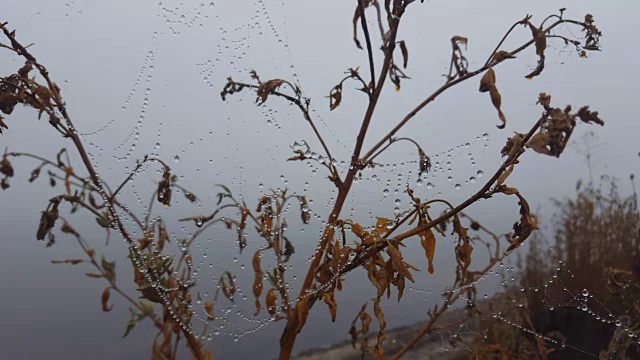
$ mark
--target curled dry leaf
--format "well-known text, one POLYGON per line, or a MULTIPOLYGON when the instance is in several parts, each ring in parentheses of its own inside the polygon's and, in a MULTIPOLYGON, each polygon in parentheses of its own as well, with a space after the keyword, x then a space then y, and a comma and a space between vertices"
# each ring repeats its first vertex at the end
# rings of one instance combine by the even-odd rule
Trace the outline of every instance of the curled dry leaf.
POLYGON ((489 92, 492 103, 498 112, 499 117, 503 124, 496 126, 502 130, 506 124, 506 118, 503 113, 501 109, 501 96, 496 86, 496 81, 495 72, 492 67, 482 76, 480 83, 479 92, 489 92))
POLYGON ((254 315, 254 317, 258 315, 261 307, 259 299, 261 295, 263 287, 263 272, 261 269, 260 258, 261 260, 260 251, 261 250, 257 250, 254 254, 252 263, 254 271, 254 275, 253 292, 255 299, 255 305, 256 309, 254 315))
POLYGON ((424 172, 425 174, 429 172, 431 168, 431 160, 421 148, 418 149, 419 153, 419 172, 418 177, 420 177, 424 172))
POLYGON ((108 287, 104 289, 102 293, 101 298, 102 311, 107 312, 109 312, 112 308, 113 307, 108 305, 108 301, 110 296, 110 287, 108 287))
POLYGON ((36 236, 36 240, 44 240, 44 238, 50 231, 53 228, 58 217, 58 211, 56 206, 53 209, 42 212, 36 236))
POLYGON ((548 132, 538 132, 527 142, 526 147, 531 149, 539 153, 551 156, 554 156, 550 150, 547 146, 549 142, 549 136, 548 132))
POLYGON ((39 178, 40 173, 41 169, 41 167, 40 166, 32 170, 32 171, 28 180, 30 183, 34 181, 39 178))
POLYGON ((270 288, 267 293, 265 298, 265 302, 267 309, 268 312, 272 317, 276 315, 277 310, 276 303, 277 297, 277 293, 276 289, 272 288, 270 288))
POLYGON ((14 170, 11 163, 8 159, 6 154, 5 154, 0 161, 0 174, 4 175, 7 177, 13 177, 14 175, 14 170))
POLYGON ((341 104, 342 96, 342 83, 341 83, 332 88, 329 95, 330 105, 330 109, 331 111, 335 109, 341 104))
POLYGON ((364 230, 360 224, 356 223, 352 224, 351 225, 351 230, 357 237, 361 239, 363 245, 368 246, 372 245, 374 242, 374 240, 370 233, 364 230))
POLYGON ((540 75, 544 68, 545 64, 545 57, 544 52, 547 45, 546 40, 546 36, 545 32, 537 28, 529 22, 528 24, 531 30, 534 42, 536 49, 536 53, 539 57, 538 63, 536 67, 530 74, 526 75, 526 79, 531 79, 536 76, 540 75))
POLYGON ((385 338, 384 332, 385 334, 386 323, 382 309, 380 305, 380 297, 374 299, 374 314, 378 321, 379 325, 379 329, 378 333, 377 342, 373 350, 373 354, 376 360, 384 360, 384 355, 383 342, 385 338))
POLYGON ((501 50, 494 53, 493 57, 493 61, 497 63, 501 62, 507 59, 512 59, 517 57, 513 55, 510 52, 502 50, 501 50))
POLYGON ((62 225, 60 230, 64 233, 66 233, 74 235, 75 237, 79 237, 80 236, 70 225, 67 221, 64 221, 62 225))
POLYGON ((496 182, 496 186, 499 186, 503 184, 504 182, 512 172, 514 168, 514 166, 516 165, 512 164, 501 173, 498 178, 496 182))
POLYGON ((468 42, 468 38, 466 37, 456 35, 451 38, 451 41, 455 43, 461 43, 465 45, 465 50, 468 42))
POLYGON ((69 264, 74 265, 79 264, 84 262, 84 260, 80 259, 68 259, 64 260, 52 260, 51 263, 54 264, 69 264))
POLYGON ((457 245, 456 248, 456 252, 458 260, 462 263, 463 267, 463 269, 465 272, 471 263, 471 256, 473 249, 472 245, 468 241, 464 241, 461 245, 457 245))
POLYGON ((214 302, 212 301, 206 301, 204 304, 204 309, 207 316, 208 320, 213 320, 215 319, 214 314, 214 302))
POLYGON ((221 289, 225 297, 230 300, 233 301, 233 297, 236 291, 236 286, 233 278, 230 272, 226 271, 225 271, 221 279, 220 280, 221 289), (225 279, 227 279, 227 280, 226 282, 225 279), (227 282, 228 281, 229 285, 227 282))
POLYGON ((323 300, 327 305, 329 309, 331 316, 332 322, 335 322, 337 313, 337 305, 333 291, 329 292, 327 292, 322 295, 323 300))
POLYGON ((520 212, 521 217, 519 222, 517 222, 513 225, 514 233, 512 237, 513 242, 508 247, 505 251, 505 255, 518 247, 528 238, 533 231, 538 229, 537 222, 537 218, 531 214, 529 205, 525 198, 517 191, 514 194, 519 198, 520 212))
POLYGON ((308 224, 310 220, 310 214, 309 209, 307 203, 306 197, 302 196, 299 196, 301 215, 301 219, 304 224, 308 224))
POLYGON ((389 242, 387 249, 387 253, 390 257, 391 262, 393 269, 408 279, 412 282, 415 282, 412 276, 404 262, 402 261, 403 257, 399 249, 389 242))
POLYGON ((240 221, 237 226, 238 244, 240 251, 242 251, 246 246, 246 242, 244 234, 244 230, 246 226, 246 221, 249 214, 249 209, 243 207, 241 208, 240 209, 241 217, 240 221))
POLYGON ((428 269, 429 273, 433 274, 434 270, 433 263, 434 254, 436 245, 436 239, 431 229, 428 229, 418 234, 420 238, 421 245, 425 251, 425 253, 428 263, 428 269))
POLYGON ((256 92, 257 94, 256 102, 260 105, 264 103, 267 99, 269 94, 270 94, 283 84, 285 80, 277 79, 272 79, 260 84, 256 92))
POLYGON ((157 196, 157 200, 165 206, 170 206, 171 198, 172 194, 171 185, 171 174, 166 168, 163 174, 163 179, 158 183, 157 196))
POLYGON ((408 50, 406 44, 404 40, 403 40, 399 42, 399 47, 400 47, 403 58, 403 66, 406 70, 408 63, 408 56, 409 58, 408 50))

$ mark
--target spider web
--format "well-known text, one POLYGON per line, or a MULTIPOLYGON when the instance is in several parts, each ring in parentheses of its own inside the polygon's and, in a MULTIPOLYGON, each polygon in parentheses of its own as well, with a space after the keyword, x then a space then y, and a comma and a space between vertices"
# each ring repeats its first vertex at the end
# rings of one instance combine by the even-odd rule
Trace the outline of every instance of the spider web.
MULTIPOLYGON (((289 2, 259 0, 237 6, 222 2, 163 1, 157 4, 149 44, 130 89, 116 113, 82 132, 83 140, 89 142, 92 159, 100 169, 132 171, 135 160, 148 155, 168 160, 180 183, 201 199, 195 206, 182 198, 170 209, 155 209, 152 214, 176 225, 172 235, 175 257, 182 251, 177 240, 191 237, 196 230, 192 223, 179 223, 177 219, 211 211, 215 202, 215 183, 224 183, 251 206, 270 189, 288 189, 309 198, 310 225, 291 222, 289 232, 297 235, 296 253, 288 266, 291 278, 286 286, 292 293, 299 287, 325 223, 325 218, 337 195, 320 164, 320 149, 298 109, 279 99, 270 99, 262 106, 254 106, 255 94, 246 90, 222 103, 217 101, 228 76, 250 82, 249 71, 255 69, 263 79, 284 78, 301 87, 304 95, 312 98, 311 115, 335 153, 336 166, 342 174, 348 170, 353 136, 362 114, 352 109, 362 109, 366 99, 352 87, 345 91, 344 105, 330 113, 325 95, 346 68, 366 63, 361 54, 348 55, 346 61, 336 61, 330 48, 323 59, 305 58, 306 47, 330 46, 316 43, 316 36, 300 41, 302 29, 290 27, 292 12, 289 2), (291 148, 309 152, 314 161, 282 164, 291 154, 291 148), (324 70, 317 75, 299 61, 311 62, 316 69, 328 64, 331 82, 324 81, 324 70)), ((344 209, 343 216, 364 224, 374 224, 376 216, 395 217, 410 207, 410 200, 403 192, 409 186, 422 198, 444 197, 455 204, 470 196, 481 184, 485 173, 500 163, 496 156, 504 135, 477 129, 460 130, 453 137, 447 130, 459 115, 435 103, 435 116, 417 119, 407 131, 424 145, 433 165, 432 172, 418 176, 418 155, 415 148, 403 143, 377 159, 375 168, 362 171, 353 187, 353 198, 344 209), (437 141, 442 135, 454 139, 455 145, 437 141)), ((191 331, 208 340, 220 358, 255 356, 257 349, 265 354, 277 354, 279 335, 283 325, 264 313, 253 316, 251 254, 262 246, 256 232, 248 235, 248 248, 240 254, 231 234, 221 225, 212 227, 192 245, 193 265, 198 295, 191 331), (208 320, 201 304, 213 299, 219 277, 225 269, 233 273, 238 292, 233 301, 217 300, 215 321, 208 320), (239 345, 229 345, 230 338, 239 345)), ((567 348, 584 357, 600 357, 549 334, 539 333, 511 321, 505 313, 525 304, 516 295, 500 296, 504 289, 520 288, 520 293, 542 292, 543 306, 550 310, 564 308, 586 314, 613 327, 626 326, 619 320, 624 314, 610 312, 585 285, 580 290, 566 285, 566 279, 576 276, 558 258, 556 271, 541 288, 522 288, 511 256, 474 282, 482 304, 493 304, 475 321, 440 331, 422 340, 445 352, 462 348, 474 354, 473 342, 486 340, 488 329, 482 327, 482 320, 501 320, 503 324, 525 331, 552 347, 567 348), (559 289, 563 296, 551 295, 550 288, 559 289)), ((456 291, 448 287, 453 281, 453 237, 439 238, 436 253, 436 275, 426 275, 423 253, 416 244, 408 245, 406 260, 424 270, 398 305, 390 300, 382 304, 391 327, 413 324, 418 319, 428 320, 426 311, 442 301, 443 291, 456 291)), ((315 307, 298 344, 297 350, 323 346, 346 339, 350 320, 364 302, 375 294, 362 271, 356 270, 345 279, 346 289, 337 295, 339 320, 333 325, 322 303, 315 307)), ((148 212, 148 193, 161 170, 151 163, 138 170, 124 196, 134 200, 127 209, 135 214, 148 212)), ((394 103, 375 122, 394 114, 396 120, 403 110, 439 82, 437 78, 420 82, 409 80, 400 97, 380 99, 394 103)), ((69 31, 86 6, 86 1, 68 3, 69 31)), ((505 227, 491 218, 508 217, 513 211, 497 211, 481 219, 505 227)), ((446 64, 439 58, 423 66, 446 72, 446 64)), ((350 41, 348 25, 329 29, 350 41)), ((274 260, 262 258, 264 270, 277 266, 274 260)), ((463 320, 464 313, 459 307, 450 310, 454 317, 463 320)), ((474 255, 474 262, 485 263, 490 255, 474 255)), ((286 208, 284 214, 296 218, 298 208, 286 208)), ((383 134, 393 122, 371 130, 383 134)), ((429 36, 412 23, 416 36, 429 36)), ((542 235, 543 243, 551 250, 554 243, 542 235)), ((334 11, 352 11, 352 3, 334 11)), ((142 236, 132 223, 130 230, 136 236, 142 236)), ((495 120, 483 119, 487 128, 495 120)), ((337 48, 345 42, 332 41, 337 48)), ((629 337, 638 336, 629 329, 629 337)))

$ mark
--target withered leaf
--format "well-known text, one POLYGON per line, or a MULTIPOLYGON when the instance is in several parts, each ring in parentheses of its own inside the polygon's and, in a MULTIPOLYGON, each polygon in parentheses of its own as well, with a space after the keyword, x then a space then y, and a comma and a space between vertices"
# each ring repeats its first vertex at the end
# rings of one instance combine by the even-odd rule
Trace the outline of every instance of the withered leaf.
POLYGON ((92 273, 85 273, 85 275, 91 278, 103 278, 104 276, 102 274, 92 273))
POLYGON ((277 293, 276 289, 272 288, 270 288, 266 294, 265 303, 268 312, 272 317, 276 315, 277 310, 276 303, 277 297, 277 293))
POLYGON ((14 170, 11 163, 8 159, 6 154, 5 154, 0 161, 0 174, 4 175, 7 177, 13 177, 14 175, 14 170))
POLYGON ((420 177, 424 172, 425 174, 429 172, 431 168, 431 160, 421 148, 419 148, 419 172, 418 176, 420 177))
POLYGON ((514 166, 516 165, 512 164, 501 173, 498 178, 496 182, 496 186, 499 186, 503 184, 504 182, 512 172, 514 168, 514 166))
POLYGON ((457 245, 456 248, 458 257, 463 264, 463 270, 464 268, 465 272, 471 263, 471 256, 473 249, 472 245, 468 241, 464 241, 462 245, 457 245))
POLYGON ((341 104, 342 96, 342 85, 341 83, 337 85, 330 91, 329 97, 330 101, 330 109, 331 111, 335 109, 341 104))
POLYGON ((307 203, 306 197, 302 196, 299 196, 300 206, 301 215, 301 219, 304 224, 308 224, 310 220, 310 212, 307 203))
POLYGON ((329 292, 327 292, 322 295, 323 300, 327 305, 331 314, 332 322, 335 322, 337 313, 337 305, 333 291, 329 292))
POLYGON ((374 357, 375 355, 376 360, 384 360, 384 355, 383 342, 385 338, 384 332, 385 334, 386 323, 382 309, 380 305, 380 298, 376 298, 374 301, 374 313, 378 321, 379 325, 379 329, 378 333, 377 342, 375 346, 373 352, 374 357))
POLYGON ((58 211, 56 206, 52 209, 47 211, 42 212, 36 236, 36 240, 44 240, 44 238, 50 231, 53 228, 58 217, 58 211))
POLYGON ((81 259, 67 259, 65 260, 52 260, 51 263, 56 264, 69 264, 74 265, 85 262, 81 259))
POLYGON ((60 230, 64 233, 72 234, 73 235, 77 237, 81 236, 70 226, 70 224, 66 221, 64 221, 62 226, 60 230))
POLYGON ((108 301, 110 296, 110 287, 108 287, 104 289, 102 293, 101 298, 102 311, 107 312, 109 312, 112 308, 113 307, 108 305, 108 301))
POLYGON ((434 271, 433 262, 436 244, 436 239, 431 229, 428 229, 418 234, 421 240, 421 245, 425 251, 426 256, 428 261, 428 270, 431 275, 434 271))
POLYGON ((489 92, 492 103, 498 112, 499 118, 503 123, 496 127, 502 129, 506 126, 506 118, 501 109, 501 96, 496 86, 495 72, 492 67, 482 76, 480 83, 479 92, 489 92))
POLYGON ((372 245, 374 241, 370 233, 364 230, 360 224, 356 223, 352 224, 351 225, 351 229, 354 234, 363 241, 361 243, 367 246, 372 245))
POLYGON ((221 279, 220 280, 221 289, 225 297, 233 302, 234 298, 233 297, 236 291, 236 286, 233 278, 230 272, 226 271, 225 271, 221 279), (230 284, 227 284, 227 280, 228 282, 230 284))
POLYGON ((260 259, 261 259, 259 250, 254 253, 252 262, 254 273, 253 293, 255 298, 256 298, 255 303, 256 308, 254 316, 257 316, 259 312, 261 307, 259 299, 263 288, 263 272, 261 269, 260 259))
POLYGON ((403 40, 399 42, 399 44, 403 58, 403 67, 406 68, 407 68, 409 53, 408 55, 408 50, 406 44, 404 40, 403 40))
POLYGON ((520 212, 521 217, 519 222, 515 223, 513 226, 514 232, 513 237, 513 241, 505 251, 505 254, 510 252, 521 245, 530 235, 533 231, 538 229, 537 222, 537 218, 531 214, 529 205, 525 198, 518 192, 514 194, 519 198, 520 212))
POLYGON ((510 52, 502 50, 501 50, 494 53, 493 57, 493 61, 496 62, 501 62, 507 59, 512 59, 517 57, 513 55, 510 52))
POLYGON ((539 153, 551 156, 553 156, 551 150, 547 147, 549 140, 549 134, 545 131, 536 133, 525 145, 528 148, 530 148, 539 153))
POLYGON ((270 94, 283 84, 285 80, 277 79, 272 79, 260 84, 257 90, 257 95, 256 102, 260 105, 264 103, 267 99, 269 94, 270 94))
POLYGON ((465 50, 468 42, 468 38, 467 37, 459 36, 456 35, 451 38, 451 41, 455 43, 456 42, 457 42, 461 43, 465 45, 465 50))
POLYGON ((529 26, 531 30, 535 45, 536 49, 536 53, 539 57, 543 58, 544 56, 544 52, 546 48, 547 44, 546 43, 546 37, 545 32, 535 27, 533 24, 529 23, 529 26))
POLYGON ((215 319, 214 312, 214 302, 212 301, 206 301, 204 304, 204 309, 207 316, 208 320, 213 320, 215 319))
POLYGON ((389 255, 392 262, 393 269, 399 273, 403 276, 407 278, 412 282, 415 282, 411 274, 402 260, 403 258, 401 253, 399 249, 394 246, 393 244, 389 243, 387 247, 387 254, 389 255))
POLYGON ((545 58, 544 51, 547 45, 546 42, 546 36, 545 32, 537 28, 533 24, 529 23, 528 24, 531 30, 534 42, 536 49, 536 53, 539 57, 538 63, 535 69, 529 74, 525 76, 527 79, 531 79, 536 76, 540 75, 544 68, 545 64, 545 58))
POLYGON ((31 182, 35 181, 39 177, 41 169, 41 167, 37 167, 31 172, 30 177, 28 181, 31 182))

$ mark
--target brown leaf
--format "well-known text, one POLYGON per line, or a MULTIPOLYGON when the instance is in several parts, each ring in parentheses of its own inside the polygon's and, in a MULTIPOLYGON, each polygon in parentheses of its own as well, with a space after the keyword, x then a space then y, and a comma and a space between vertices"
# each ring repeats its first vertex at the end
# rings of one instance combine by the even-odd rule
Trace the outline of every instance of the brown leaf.
POLYGON ((466 47, 468 42, 468 38, 467 37, 459 36, 455 35, 457 36, 453 36, 451 39, 452 42, 459 42, 465 45, 465 49, 466 47))
POLYGON ((463 270, 464 268, 465 272, 471 263, 471 256, 473 249, 472 245, 468 241, 464 241, 462 245, 457 245, 456 248, 459 260, 464 264, 463 270))
POLYGON ((0 161, 0 174, 2 174, 6 176, 7 177, 13 177, 14 175, 14 170, 11 163, 8 159, 6 154, 5 154, 0 161))
POLYGON ((259 85, 257 91, 257 96, 256 102, 260 105, 264 103, 267 99, 269 94, 270 94, 283 84, 285 80, 277 79, 272 79, 259 85))
POLYGON ((499 186, 503 184, 504 182, 512 172, 514 168, 515 164, 512 164, 501 173, 498 178, 496 182, 496 186, 499 186))
POLYGON ((86 273, 85 275, 91 278, 103 278, 104 276, 102 274, 92 273, 86 273))
POLYGON ((408 55, 408 50, 406 44, 404 40, 403 40, 399 42, 399 44, 403 58, 403 67, 406 68, 407 68, 409 53, 408 55))
POLYGON ((272 288, 270 288, 267 293, 266 295, 265 302, 267 309, 268 313, 273 317, 276 313, 277 312, 276 303, 277 297, 277 293, 276 289, 272 288))
POLYGON ((364 230, 360 224, 356 223, 352 224, 351 225, 351 229, 354 234, 359 238, 362 240, 363 245, 369 246, 370 245, 374 242, 370 233, 364 230))
POLYGON ((532 149, 537 152, 543 154, 553 156, 551 150, 547 147, 549 140, 549 136, 548 132, 544 131, 543 132, 539 132, 532 136, 530 140, 526 144, 525 146, 532 149))
POLYGON ((487 92, 493 86, 495 86, 495 72, 492 67, 488 70, 487 70, 481 79, 479 89, 480 92, 487 92))
POLYGON ((329 292, 327 292, 323 294, 322 298, 325 303, 327 304, 331 315, 332 321, 333 322, 335 322, 337 313, 337 305, 333 291, 329 292))
POLYGON ((263 213, 260 218, 261 219, 260 234, 262 236, 269 236, 271 233, 273 225, 273 219, 270 211, 263 213))
POLYGON ((545 57, 544 52, 547 45, 546 40, 546 36, 545 32, 537 28, 533 24, 529 23, 528 24, 531 30, 534 42, 536 49, 536 53, 539 57, 538 63, 535 69, 529 74, 525 76, 527 79, 531 79, 536 76, 540 75, 544 68, 545 64, 545 57))
POLYGON ((214 302, 212 301, 206 301, 204 304, 204 309, 207 316, 209 320, 213 320, 215 319, 214 314, 214 302))
POLYGON ((254 316, 257 316, 259 312, 261 307, 259 299, 263 288, 263 271, 261 270, 260 259, 260 252, 259 250, 254 253, 252 264, 253 264, 254 274, 253 292, 255 299, 256 297, 255 304, 256 308, 254 316))
POLYGON ((403 258, 401 253, 399 249, 389 242, 387 249, 387 254, 389 255, 392 262, 393 269, 399 273, 403 276, 409 279, 411 282, 415 282, 411 274, 402 260, 403 258))
POLYGON ((60 229, 63 233, 66 233, 74 235, 75 237, 79 237, 80 235, 72 228, 68 222, 64 221, 63 224, 60 229))
POLYGON ((107 302, 108 302, 110 295, 110 287, 108 287, 103 290, 101 297, 102 311, 107 312, 109 312, 112 308, 112 306, 109 306, 107 302))
POLYGON ((74 265, 85 262, 81 259, 67 259, 65 260, 52 260, 51 263, 56 264, 69 264, 74 265))
POLYGON ((55 225, 56 221, 58 218, 58 208, 54 208, 48 211, 43 211, 40 217, 40 223, 38 227, 38 230, 36 234, 36 239, 40 240, 44 240, 44 238, 55 225))
POLYGON ((230 272, 226 271, 225 271, 221 279, 220 280, 221 289, 226 298, 232 301, 233 301, 233 297, 236 291, 236 287, 232 276, 230 272), (228 279, 229 284, 228 285, 224 278, 228 279))
POLYGON ((386 323, 382 309, 380 305, 380 298, 376 298, 374 301, 374 313, 378 321, 379 325, 379 329, 378 333, 377 342, 375 346, 373 352, 374 357, 375 355, 376 360, 384 360, 384 355, 383 342, 385 338, 384 332, 385 334, 386 323))
POLYGON ((532 32, 532 34, 534 41, 536 49, 536 53, 539 57, 544 58, 544 52, 546 48, 547 44, 546 43, 546 37, 545 32, 542 31, 534 26, 533 24, 529 23, 529 26, 532 32))
POLYGON ((342 96, 342 85, 341 83, 337 85, 330 91, 329 97, 330 101, 330 109, 331 111, 335 109, 341 104, 342 96))
POLYGON ((246 242, 244 234, 244 230, 246 226, 246 220, 249 215, 250 214, 249 209, 242 207, 241 209, 240 207, 241 218, 239 224, 237 225, 238 245, 241 252, 246 246, 246 242))
POLYGON ((418 234, 421 240, 421 245, 425 251, 426 256, 428 261, 428 270, 431 274, 434 272, 433 261, 436 244, 436 239, 431 229, 428 229, 418 234))
POLYGON ((502 50, 495 52, 493 56, 493 61, 497 63, 500 62, 501 62, 507 59, 512 59, 517 57, 513 55, 510 52, 502 50))
POLYGON ((310 212, 307 203, 306 197, 302 196, 299 196, 301 216, 301 221, 302 219, 303 224, 308 224, 310 219, 310 212))

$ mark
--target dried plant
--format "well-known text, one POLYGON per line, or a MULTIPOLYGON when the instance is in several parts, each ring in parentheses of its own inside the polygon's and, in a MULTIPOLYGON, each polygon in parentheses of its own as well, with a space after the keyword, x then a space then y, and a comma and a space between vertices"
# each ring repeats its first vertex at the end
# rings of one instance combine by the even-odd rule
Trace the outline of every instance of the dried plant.
MULTIPOLYGON (((193 222, 198 229, 180 244, 184 250, 178 258, 164 255, 164 246, 170 239, 167 226, 162 219, 150 220, 151 205, 156 201, 168 207, 171 203, 173 191, 180 190, 191 202, 198 199, 179 185, 169 166, 160 159, 145 157, 114 191, 99 177, 74 127, 59 88, 51 79, 47 70, 3 23, 0 27, 9 43, 0 46, 25 59, 25 65, 15 73, 0 79, 0 111, 9 116, 17 103, 28 106, 47 116, 54 129, 73 143, 82 160, 87 176, 80 176, 62 150, 55 161, 24 153, 6 151, 1 162, 2 187, 7 188, 14 171, 10 158, 30 157, 42 162, 31 174, 34 181, 46 166, 52 187, 62 180, 65 192, 51 199, 42 214, 36 238, 54 244, 53 229, 62 222, 61 231, 76 238, 87 255, 87 259, 65 259, 63 263, 91 263, 98 271, 87 276, 106 279, 108 286, 102 294, 103 311, 110 311, 110 292, 118 292, 134 305, 125 336, 140 319, 150 318, 159 331, 152 348, 153 358, 176 358, 178 340, 185 338, 193 358, 210 359, 213 353, 202 348, 202 334, 196 334, 191 324, 195 309, 206 313, 205 325, 216 319, 214 302, 202 302, 193 279, 193 268, 189 247, 209 226, 219 223, 236 230, 239 252, 245 248, 250 224, 255 225, 255 233, 264 240, 263 246, 253 254, 255 314, 266 311, 273 320, 285 322, 280 344, 279 359, 289 359, 298 334, 303 331, 310 309, 320 301, 327 305, 331 319, 335 320, 338 308, 334 292, 343 290, 343 279, 347 273, 359 269, 367 274, 373 293, 373 317, 364 304, 349 330, 354 346, 361 339, 361 352, 383 360, 386 322, 382 304, 384 295, 389 299, 392 287, 397 289, 397 301, 401 301, 407 281, 413 282, 418 267, 403 260, 403 248, 408 241, 419 241, 425 253, 425 267, 433 274, 437 236, 449 230, 458 238, 453 257, 457 265, 454 284, 444 291, 444 303, 430 310, 428 320, 414 338, 390 358, 399 359, 424 335, 452 324, 438 324, 440 317, 461 297, 466 297, 468 318, 475 315, 475 282, 526 240, 538 225, 523 194, 506 183, 526 149, 557 157, 562 153, 578 121, 603 125, 597 113, 583 107, 574 113, 569 106, 563 109, 551 107, 551 97, 542 92, 537 100, 543 109, 529 131, 511 136, 502 150, 503 162, 485 184, 467 200, 455 205, 444 199, 419 199, 409 187, 406 192, 412 206, 394 219, 378 217, 376 223, 362 225, 340 215, 359 172, 376 167, 375 159, 398 141, 409 141, 417 147, 420 174, 430 171, 431 161, 425 148, 413 139, 395 136, 412 119, 438 96, 455 85, 481 75, 479 92, 488 92, 504 129, 507 119, 501 109, 502 97, 497 88, 496 67, 533 45, 540 61, 528 78, 540 75, 544 68, 546 41, 557 37, 576 46, 579 54, 598 49, 600 32, 589 14, 581 21, 565 19, 562 10, 534 26, 529 15, 513 24, 482 67, 470 70, 466 45, 471 39, 453 35, 450 69, 442 85, 414 108, 369 149, 364 149, 364 141, 387 79, 400 91, 401 80, 409 80, 408 72, 410 44, 397 38, 401 20, 415 0, 386 0, 383 7, 377 0, 357 0, 353 19, 355 44, 360 47, 358 21, 364 36, 368 58, 369 80, 357 67, 348 69, 344 78, 329 91, 329 109, 335 111, 345 104, 343 84, 348 80, 356 80, 369 101, 354 143, 348 172, 341 173, 310 112, 310 101, 299 87, 284 79, 261 80, 256 71, 251 71, 248 83, 229 79, 221 92, 222 99, 241 91, 255 92, 257 105, 280 98, 298 108, 322 148, 322 155, 312 156, 313 150, 308 143, 294 148, 290 161, 315 161, 326 168, 329 179, 337 189, 337 195, 298 294, 286 288, 288 264, 295 251, 295 245, 288 237, 285 210, 290 202, 298 202, 302 223, 310 221, 307 198, 285 190, 275 190, 259 199, 255 210, 235 197, 230 189, 222 185, 214 210, 209 215, 198 215, 182 219, 193 222), (60 214, 59 204, 69 202, 73 209, 84 209, 94 214, 99 225, 109 231, 114 228, 128 246, 136 284, 143 300, 137 301, 120 291, 116 283, 115 264, 104 259, 98 262, 94 251, 60 214), (475 202, 503 194, 517 200, 520 210, 511 234, 498 236, 462 212, 475 202), (141 219, 119 202, 117 195, 143 163, 158 163, 163 170, 145 218, 141 219), (368 8, 374 8, 378 19, 383 57, 381 64, 376 64, 366 17, 368 8), (529 27, 532 39, 510 51, 502 50, 502 43, 518 25, 529 27), (574 25, 586 32, 585 44, 550 32, 560 24, 574 25), (488 263, 472 270, 474 245, 485 244, 491 255, 488 263), (123 223, 124 216, 131 218, 145 236, 135 240, 123 223), (379 328, 374 345, 368 344, 368 332, 374 316, 379 328), (270 270, 263 269, 261 260, 265 255, 274 257, 277 266, 270 270), (432 213, 436 203, 448 209, 436 217, 432 213), (402 71, 395 61, 396 55, 402 56, 402 71), (34 68, 40 76, 29 77, 34 68)), ((225 270, 219 278, 214 301, 220 293, 232 302, 237 290, 234 275, 225 270)), ((8 129, 8 123, 0 116, 0 126, 8 129)))
POLYGON ((484 323, 483 328, 489 329, 486 338, 475 342, 473 351, 483 354, 496 354, 498 350, 510 357, 521 357, 541 359, 582 357, 586 352, 604 359, 636 358, 640 353, 640 348, 637 339, 640 334, 640 275, 638 243, 640 239, 640 217, 637 194, 622 198, 615 182, 605 179, 598 189, 591 184, 583 189, 579 181, 577 195, 555 202, 559 211, 555 219, 555 240, 545 252, 541 247, 542 235, 535 235, 520 271, 520 285, 494 297, 491 302, 499 305, 499 316, 484 323), (555 339, 556 343, 546 341, 538 352, 528 356, 522 355, 534 341, 546 336, 555 339))

